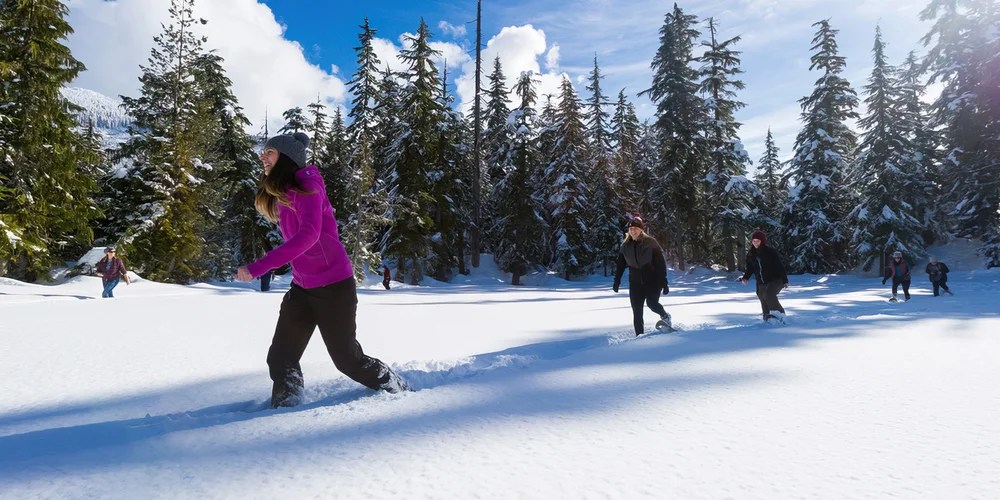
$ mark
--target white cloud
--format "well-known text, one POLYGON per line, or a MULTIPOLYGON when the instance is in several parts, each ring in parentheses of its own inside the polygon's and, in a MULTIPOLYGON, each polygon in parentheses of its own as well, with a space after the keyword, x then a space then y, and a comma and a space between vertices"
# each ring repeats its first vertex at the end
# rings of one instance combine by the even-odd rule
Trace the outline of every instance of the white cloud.
POLYGON ((438 28, 443 34, 452 36, 453 38, 457 38, 464 37, 467 33, 467 28, 463 25, 453 25, 443 20, 438 23, 438 28))
MULTIPOLYGON (((206 48, 215 50, 225 60, 224 66, 233 84, 233 90, 249 119, 259 126, 266 112, 272 125, 281 124, 280 113, 286 109, 321 99, 332 106, 345 100, 345 87, 343 80, 306 61, 301 44, 284 38, 284 27, 278 24, 269 8, 252 0, 213 0, 195 4, 194 15, 208 20, 208 25, 199 28, 209 37, 206 48)), ((113 96, 121 95, 136 96, 139 89, 140 64, 146 65, 154 37, 162 31, 161 23, 168 23, 168 0, 120 0, 113 2, 101 0, 74 0, 69 3, 70 13, 68 20, 75 30, 67 42, 75 56, 87 65, 88 70, 80 75, 73 84, 113 96)))
POLYGON ((546 55, 546 62, 545 62, 547 69, 553 70, 557 69, 559 65, 560 47, 558 44, 553 44, 549 50, 546 55))
MULTIPOLYGON (((546 94, 557 95, 563 74, 552 71, 542 72, 538 58, 547 52, 546 33, 529 25, 504 27, 498 34, 487 41, 486 46, 482 51, 482 77, 481 84, 485 90, 488 84, 487 77, 493 72, 493 62, 498 56, 508 89, 511 89, 522 72, 532 72, 537 82, 536 90, 539 97, 539 108, 544 102, 546 94)), ((475 61, 471 57, 462 65, 462 73, 456 80, 457 91, 460 99, 460 108, 467 114, 471 113, 474 96, 475 61)), ((510 92, 512 106, 516 106, 514 93, 510 92)))

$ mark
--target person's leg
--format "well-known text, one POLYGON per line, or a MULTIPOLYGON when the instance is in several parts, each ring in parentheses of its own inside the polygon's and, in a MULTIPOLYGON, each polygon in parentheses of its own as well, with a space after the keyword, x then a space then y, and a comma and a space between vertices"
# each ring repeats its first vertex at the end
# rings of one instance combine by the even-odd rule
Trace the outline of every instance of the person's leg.
POLYGON ((316 326, 305 290, 294 284, 283 298, 273 339, 267 357, 270 377, 273 382, 271 407, 295 405, 303 387, 303 379, 300 363, 301 357, 316 326))
POLYGON ((895 297, 897 296, 898 289, 900 282, 900 281, 894 278, 893 277, 892 284, 892 296, 895 297))
POLYGON ((260 276, 260 291, 264 292, 269 291, 270 287, 270 283, 272 276, 272 271, 269 271, 264 274, 260 276))
POLYGON ((765 289, 765 298, 769 311, 778 311, 784 314, 785 312, 777 297, 779 292, 781 291, 784 285, 783 283, 775 280, 769 283, 768 283, 765 289))
POLYGON ((758 281, 756 283, 756 294, 760 302, 762 311, 762 316, 764 320, 767 320, 770 313, 770 309, 767 302, 766 297, 766 287, 758 281))
POLYGON ((936 281, 932 281, 933 296, 939 296, 939 292, 940 282, 936 281))
POLYGON ((665 308, 660 304, 659 300, 662 289, 658 288, 645 290, 645 302, 648 307, 661 318, 667 315, 665 308))
POLYGON ((646 298, 643 290, 641 284, 635 284, 629 283, 629 297, 633 315, 633 319, 634 331, 637 336, 642 334, 644 331, 643 308, 643 304, 646 298))
POLYGON ((323 287, 309 290, 309 301, 316 318, 320 332, 330 356, 338 370, 353 380, 372 389, 379 389, 390 377, 388 367, 381 361, 364 354, 362 347, 356 339, 356 319, 357 299, 354 278, 350 277, 342 281, 323 287))
POLYGON ((910 299, 909 288, 911 281, 909 280, 904 280, 902 283, 905 301, 910 299))
POLYGON ((109 280, 104 283, 104 289, 102 297, 109 298, 113 298, 113 290, 119 281, 118 277, 113 279, 109 280))
POLYGON ((951 294, 949 287, 947 285, 947 280, 946 278, 942 278, 939 283, 942 289, 946 292, 950 294, 951 294))

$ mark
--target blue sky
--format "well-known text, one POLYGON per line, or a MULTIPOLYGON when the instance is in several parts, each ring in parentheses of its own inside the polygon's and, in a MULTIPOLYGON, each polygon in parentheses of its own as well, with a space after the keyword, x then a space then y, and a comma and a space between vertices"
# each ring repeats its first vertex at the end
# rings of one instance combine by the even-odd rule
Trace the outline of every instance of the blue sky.
MULTIPOLYGON (((196 0, 195 13, 209 21, 204 29, 210 46, 224 57, 238 97, 252 120, 262 124, 265 112, 273 124, 282 110, 320 99, 332 106, 348 102, 344 84, 353 72, 359 26, 367 15, 379 38, 377 49, 384 62, 395 64, 394 53, 402 47, 401 35, 415 32, 422 16, 434 34, 435 46, 447 57, 450 80, 460 103, 472 102, 475 1, 399 1, 265 0, 196 0)), ((748 105, 736 115, 744 124, 741 135, 752 160, 760 158, 768 126, 773 130, 783 158, 789 157, 799 124, 798 99, 809 94, 819 74, 808 71, 813 23, 826 17, 840 33, 838 43, 848 63, 846 75, 859 94, 869 74, 875 25, 881 25, 891 63, 900 63, 909 50, 924 51, 919 41, 930 25, 917 19, 927 1, 851 0, 712 0, 680 3, 685 12, 704 20, 715 16, 722 39, 740 35, 743 39, 734 47, 742 52, 743 79, 747 87, 739 96, 748 105)), ((605 77, 602 88, 612 99, 624 88, 643 119, 653 117, 653 104, 636 94, 651 84, 650 62, 658 45, 659 30, 673 2, 640 0, 513 0, 483 2, 484 71, 489 72, 493 56, 500 55, 510 82, 523 69, 539 73, 542 94, 553 91, 563 75, 568 76, 582 94, 596 55, 605 77)), ((138 88, 138 65, 145 62, 160 22, 165 21, 168 0, 69 0, 70 20, 77 32, 68 44, 90 69, 74 83, 109 95, 134 95, 138 88)))

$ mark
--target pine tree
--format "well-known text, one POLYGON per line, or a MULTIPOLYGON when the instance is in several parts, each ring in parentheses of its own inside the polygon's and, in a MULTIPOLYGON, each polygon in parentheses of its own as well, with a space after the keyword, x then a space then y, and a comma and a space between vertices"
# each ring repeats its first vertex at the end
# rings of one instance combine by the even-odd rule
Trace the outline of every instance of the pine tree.
POLYGON ((621 210, 619 188, 612 172, 611 161, 612 150, 608 128, 609 116, 605 108, 610 104, 601 87, 602 75, 595 55, 594 67, 589 76, 589 85, 585 88, 591 93, 586 105, 586 133, 589 145, 591 163, 588 168, 591 190, 591 209, 587 218, 590 242, 595 255, 595 265, 601 263, 606 274, 610 265, 615 260, 620 244, 620 232, 626 221, 625 213, 621 210))
POLYGON ((434 222, 434 231, 431 241, 431 254, 429 258, 429 274, 440 281, 450 281, 456 267, 461 274, 469 274, 464 259, 469 249, 465 237, 465 228, 472 224, 471 211, 473 193, 471 188, 473 163, 471 156, 472 149, 468 132, 469 128, 462 116, 452 108, 452 98, 447 91, 447 74, 441 78, 441 88, 438 97, 442 112, 441 122, 438 128, 438 137, 436 147, 437 159, 431 166, 431 196, 435 199, 430 211, 434 222))
POLYGON ((399 58, 408 68, 405 74, 407 82, 401 91, 397 120, 388 136, 393 140, 387 157, 389 168, 389 197, 392 225, 383 240, 383 255, 396 261, 397 272, 408 274, 410 284, 418 284, 425 273, 434 223, 429 209, 433 203, 431 169, 429 162, 438 157, 436 147, 443 114, 442 107, 437 97, 440 84, 433 58, 440 54, 430 46, 431 33, 422 18, 416 35, 404 37, 408 47, 400 52, 399 58))
POLYGON ((661 243, 683 270, 687 261, 702 262, 709 256, 701 242, 705 240, 708 215, 702 201, 704 197, 707 150, 702 134, 708 119, 703 101, 697 94, 698 87, 697 74, 689 65, 693 60, 693 42, 700 34, 694 27, 697 17, 685 14, 675 3, 673 10, 667 14, 660 32, 660 46, 652 62, 653 78, 652 86, 644 91, 656 106, 656 120, 653 126, 658 136, 660 151, 649 195, 652 213, 648 217, 653 234, 669 236, 670 240, 660 239, 661 243))
POLYGON ((206 237, 215 232, 219 208, 205 200, 216 201, 215 185, 207 180, 214 174, 206 154, 218 131, 216 118, 211 112, 212 105, 195 79, 196 63, 203 52, 201 48, 206 39, 194 35, 191 28, 199 21, 192 16, 192 0, 172 0, 169 10, 171 22, 155 39, 148 65, 142 67, 140 97, 123 97, 123 107, 134 120, 130 130, 133 136, 120 153, 126 158, 127 175, 119 179, 127 199, 119 200, 127 208, 125 224, 124 247, 134 269, 152 280, 185 283, 209 278, 214 270, 204 261, 206 237))
POLYGON ((886 255, 896 250, 918 257, 924 255, 922 239, 920 235, 921 225, 911 201, 922 196, 921 189, 923 185, 918 153, 903 125, 913 122, 901 100, 901 91, 897 79, 897 70, 886 61, 880 28, 877 27, 873 52, 874 66, 868 83, 865 87, 867 115, 860 119, 859 124, 863 132, 858 157, 858 162, 852 176, 861 192, 861 202, 850 214, 855 227, 851 242, 866 272, 874 264, 884 262, 886 255))
POLYGON ((841 271, 851 266, 851 260, 848 251, 850 232, 844 225, 852 205, 850 197, 847 172, 856 141, 855 134, 848 128, 847 121, 856 117, 857 96, 847 80, 840 76, 846 66, 845 59, 837 54, 836 31, 829 24, 827 19, 814 24, 818 29, 813 41, 810 70, 817 69, 822 72, 811 95, 801 99, 803 128, 796 137, 795 152, 790 164, 790 174, 793 184, 788 203, 784 209, 782 222, 785 247, 789 249, 789 271, 795 273, 812 273, 817 274, 841 271))
POLYGON ((374 270, 374 266, 380 264, 381 258, 374 248, 375 239, 378 228, 385 226, 388 222, 384 215, 387 210, 385 191, 376 188, 376 147, 380 122, 375 108, 380 101, 379 60, 374 51, 372 43, 376 33, 366 17, 358 37, 360 45, 354 48, 357 54, 357 70, 347 85, 352 97, 352 105, 349 114, 351 121, 346 130, 347 146, 351 148, 345 173, 351 177, 337 221, 346 221, 340 235, 351 258, 356 280, 362 282, 366 274, 374 270))
POLYGON ((552 218, 551 235, 554 251, 554 267, 567 279, 587 273, 595 251, 587 239, 590 235, 586 223, 587 212, 590 206, 588 185, 586 181, 589 159, 581 105, 572 84, 564 76, 560 89, 560 102, 555 111, 555 142, 544 175, 547 191, 546 202, 552 218))
POLYGON ((301 107, 296 107, 286 110, 282 115, 286 123, 286 124, 278 130, 279 134, 293 133, 303 131, 310 130, 311 126, 310 122, 305 116, 301 107))
POLYGON ((706 146, 711 158, 708 166, 706 203, 714 228, 708 241, 716 255, 720 254, 730 272, 736 270, 737 235, 747 234, 750 224, 750 206, 757 189, 746 177, 746 168, 750 160, 738 136, 740 124, 735 119, 734 113, 746 105, 736 99, 736 91, 744 88, 743 82, 734 78, 741 74, 739 52, 731 47, 740 40, 739 36, 723 41, 717 40, 717 27, 713 18, 708 18, 709 39, 701 44, 707 49, 701 59, 702 63, 700 91, 706 96, 707 111, 712 119, 707 123, 706 146))
POLYGON ((757 222, 756 226, 768 228, 768 234, 777 234, 782 209, 787 201, 788 191, 787 184, 781 172, 782 166, 778 156, 779 150, 775 144, 771 130, 768 129, 765 144, 765 152, 758 162, 758 169, 755 181, 761 192, 757 222))
POLYGON ((954 207, 948 215, 953 221, 953 230, 956 236, 980 239, 983 243, 981 250, 986 267, 1000 267, 1000 143, 1000 95, 997 91, 997 76, 1000 72, 1000 40, 996 33, 997 20, 1000 16, 1000 8, 994 0, 932 0, 921 14, 921 20, 933 20, 934 24, 922 42, 931 47, 924 61, 931 75, 928 83, 942 82, 942 92, 933 105, 933 125, 944 130, 944 197, 946 205, 954 207))
POLYGON ((357 189, 357 178, 350 170, 351 145, 349 143, 341 109, 337 106, 330 121, 330 130, 326 133, 323 142, 317 147, 318 151, 316 161, 326 182, 327 193, 336 212, 338 224, 342 226, 357 211, 357 206, 350 201, 350 192, 357 189))
POLYGON ((73 30, 65 19, 69 9, 59 0, 22 0, 0 2, 0 182, 0 246, 0 274, 29 281, 48 276, 48 270, 54 265, 77 257, 92 241, 91 221, 100 215, 90 196, 96 189, 94 179, 98 153, 82 134, 73 114, 76 108, 61 95, 60 89, 85 69, 63 42, 73 30))
POLYGON ((274 226, 256 212, 255 198, 261 166, 254 152, 256 140, 245 131, 251 125, 232 91, 232 82, 225 73, 222 57, 210 52, 199 56, 195 62, 194 74, 210 107, 210 112, 217 122, 218 127, 214 142, 210 144, 207 154, 212 160, 213 190, 217 197, 211 204, 223 208, 219 232, 206 234, 206 249, 202 261, 214 261, 212 275, 217 278, 232 276, 236 266, 250 262, 264 255, 273 245, 269 236, 274 226))
MULTIPOLYGON (((502 204, 507 202, 495 187, 505 176, 510 164, 511 129, 508 123, 510 114, 508 89, 499 57, 494 59, 494 69, 488 78, 488 89, 486 93, 485 124, 481 146, 484 153, 486 175, 483 184, 483 199, 487 200, 483 212, 485 221, 495 220, 502 204)), ((485 232, 485 248, 489 251, 495 251, 496 237, 488 228, 485 232)))
POLYGON ((640 209, 638 201, 640 197, 634 174, 639 156, 639 148, 641 125, 637 117, 633 103, 627 102, 624 88, 619 93, 615 106, 615 111, 611 118, 611 138, 613 146, 610 164, 611 174, 615 180, 616 191, 619 202, 619 212, 624 213, 632 213, 640 209))
POLYGON ((536 119, 534 107, 537 100, 534 77, 531 72, 523 72, 514 86, 516 95, 520 98, 520 104, 512 113, 507 123, 511 144, 506 148, 508 161, 503 177, 497 181, 495 188, 499 199, 504 201, 497 206, 495 222, 491 232, 496 238, 495 260, 502 271, 512 273, 511 285, 521 285, 521 278, 542 259, 543 247, 541 235, 545 234, 544 201, 537 195, 533 181, 537 175, 535 171, 540 157, 536 140, 536 119))
POLYGON ((916 192, 911 202, 914 214, 921 222, 924 241, 929 242, 949 237, 948 225, 945 219, 946 208, 942 204, 943 195, 940 188, 942 179, 940 150, 941 140, 940 133, 929 126, 930 120, 928 106, 921 97, 925 94, 926 86, 922 79, 923 69, 915 54, 911 50, 900 69, 900 75, 898 83, 899 93, 899 108, 902 121, 898 125, 904 136, 910 139, 916 152, 917 171, 918 175, 914 182, 922 182, 921 186, 916 186, 916 192))
POLYGON ((327 173, 332 166, 319 163, 319 157, 323 156, 324 148, 327 143, 328 125, 327 121, 329 117, 326 113, 326 107, 317 95, 317 100, 307 106, 307 112, 309 116, 305 129, 310 138, 310 148, 308 152, 307 163, 318 166, 323 173, 327 173))

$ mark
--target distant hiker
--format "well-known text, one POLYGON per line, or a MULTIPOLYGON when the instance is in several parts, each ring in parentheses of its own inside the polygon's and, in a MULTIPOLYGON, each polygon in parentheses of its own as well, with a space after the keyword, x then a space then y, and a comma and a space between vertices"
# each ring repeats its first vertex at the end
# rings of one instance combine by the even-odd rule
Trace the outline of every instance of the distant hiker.
POLYGON ((272 278, 274 271, 270 269, 269 271, 260 276, 260 291, 265 292, 269 291, 270 287, 270 282, 272 278))
POLYGON ((290 262, 293 277, 290 289, 284 296, 267 360, 273 385, 271 407, 292 406, 300 402, 304 385, 300 360, 312 334, 317 326, 335 366, 348 377, 371 389, 395 392, 406 390, 408 386, 382 361, 365 355, 356 337, 357 295, 352 264, 339 237, 334 211, 329 201, 324 183, 317 166, 306 166, 306 149, 310 140, 306 134, 298 132, 271 137, 266 143, 260 156, 264 170, 255 202, 257 210, 271 221, 279 224, 285 242, 256 261, 238 269, 235 279, 249 281, 290 262))
POLYGON ((614 293, 618 293, 624 271, 627 267, 629 271, 629 296, 633 315, 634 331, 637 336, 644 332, 643 302, 655 313, 661 318, 657 323, 657 328, 673 329, 670 315, 659 302, 660 291, 665 295, 669 293, 669 285, 666 272, 666 266, 661 247, 655 239, 644 231, 644 221, 639 217, 635 217, 629 221, 626 235, 617 258, 613 289, 614 293))
POLYGON ((383 280, 382 282, 385 289, 388 290, 390 289, 390 285, 391 275, 390 270, 388 266, 384 266, 383 273, 383 280))
POLYGON ((751 235, 751 247, 747 255, 747 261, 745 273, 740 279, 740 283, 747 284, 751 274, 756 279, 756 292, 762 308, 762 317, 765 322, 775 319, 781 322, 785 321, 785 311, 778 299, 777 294, 788 285, 788 277, 778 252, 768 245, 766 234, 761 230, 756 230, 751 235))
POLYGON ((896 301, 898 288, 901 283, 904 294, 904 301, 910 300, 909 288, 911 281, 911 277, 910 268, 903 256, 902 252, 897 250, 892 255, 891 260, 887 267, 882 282, 883 286, 891 277, 892 281, 892 296, 890 301, 896 301))
POLYGON ((947 285, 947 275, 950 271, 946 264, 939 262, 936 258, 932 256, 925 270, 928 275, 933 287, 933 296, 939 296, 939 289, 952 296, 953 294, 947 285))
POLYGON ((96 265, 96 272, 101 275, 103 287, 102 298, 113 298, 113 290, 122 278, 128 286, 130 282, 126 269, 122 260, 116 256, 116 249, 113 245, 105 248, 105 256, 100 259, 96 265))

